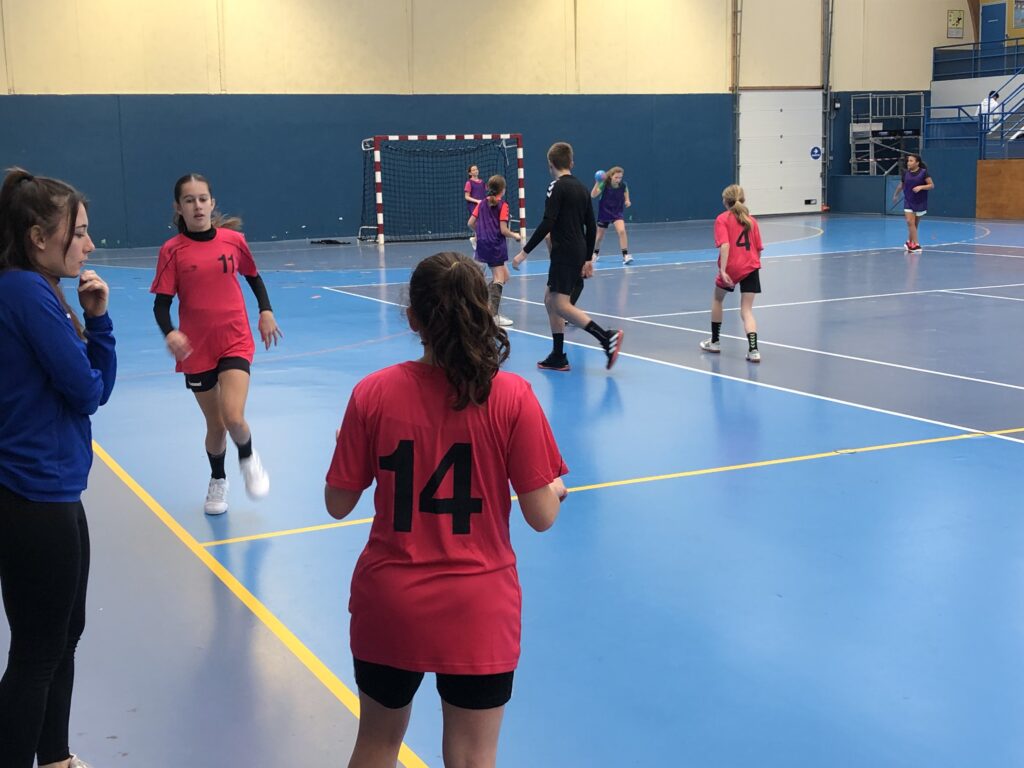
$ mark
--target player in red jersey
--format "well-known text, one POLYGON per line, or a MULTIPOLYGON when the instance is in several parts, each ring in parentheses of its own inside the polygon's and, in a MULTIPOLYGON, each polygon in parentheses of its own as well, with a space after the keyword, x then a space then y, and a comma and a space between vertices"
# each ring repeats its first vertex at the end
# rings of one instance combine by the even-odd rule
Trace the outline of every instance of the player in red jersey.
POLYGON ((740 186, 733 184, 723 190, 723 205, 727 210, 717 217, 714 227, 715 244, 719 249, 719 269, 712 303, 711 316, 712 337, 699 343, 702 350, 715 353, 721 352, 719 338, 723 315, 723 301, 727 292, 732 292, 738 283, 741 290, 741 315, 748 341, 747 361, 758 363, 761 359, 757 341, 757 325, 752 311, 755 295, 761 292, 759 275, 760 257, 763 247, 759 226, 746 207, 744 191, 740 186))
POLYGON ((174 190, 175 220, 180 233, 166 242, 160 250, 156 274, 150 290, 156 295, 154 314, 168 346, 177 361, 176 370, 185 374, 186 387, 193 392, 207 423, 205 445, 212 472, 203 511, 210 515, 226 513, 228 484, 225 473, 226 437, 229 432, 239 451, 240 466, 250 498, 263 498, 269 491, 269 478, 252 446, 251 431, 244 414, 255 347, 243 297, 236 273, 244 275, 259 303, 259 332, 267 349, 281 337, 267 293, 243 234, 235 230, 241 221, 220 216, 207 179, 197 174, 188 174, 177 181, 174 190), (180 329, 175 329, 169 314, 174 294, 179 296, 180 329))
POLYGON ((412 700, 425 672, 436 672, 444 720, 443 748, 445 765, 494 766, 504 706, 509 699, 520 650, 521 594, 509 530, 510 480, 527 523, 540 532, 553 525, 566 490, 561 478, 567 471, 541 407, 525 379, 497 370, 510 351, 506 332, 493 322, 485 278, 470 259, 455 253, 438 253, 420 262, 411 277, 407 315, 411 328, 419 334, 425 351, 420 359, 385 368, 364 378, 353 390, 338 436, 325 490, 326 508, 335 519, 347 516, 373 481, 375 516, 369 538, 353 573, 350 603, 352 648, 361 709, 359 732, 349 768, 395 764, 410 717, 412 700))

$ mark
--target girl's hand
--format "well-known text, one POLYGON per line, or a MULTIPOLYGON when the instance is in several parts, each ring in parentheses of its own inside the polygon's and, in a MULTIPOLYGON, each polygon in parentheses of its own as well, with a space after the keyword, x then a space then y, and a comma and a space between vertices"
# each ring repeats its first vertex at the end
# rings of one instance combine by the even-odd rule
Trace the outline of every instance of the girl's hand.
POLYGON ((109 287, 98 275, 94 270, 83 270, 80 275, 80 280, 78 290, 79 301, 84 313, 88 317, 99 317, 106 313, 109 299, 109 287))
POLYGON ((259 317, 258 328, 261 338, 264 343, 268 351, 272 343, 276 346, 279 339, 283 337, 283 333, 278 326, 271 310, 261 311, 259 317))
POLYGON ((913 187, 913 192, 917 193, 921 191, 926 188, 925 187, 921 185, 913 187))
POLYGON ((720 270, 720 279, 725 285, 731 287, 735 285, 734 281, 728 274, 725 270, 720 270))
POLYGON ((521 242, 522 241, 522 237, 521 233, 515 232, 516 233, 512 233, 512 236, 516 241, 521 242))
POLYGON ((521 250, 512 260, 512 266, 514 270, 518 271, 522 263, 526 260, 527 256, 525 252, 521 250))
POLYGON ((627 208, 631 207, 631 201, 627 199, 626 201, 625 199, 625 207, 627 208))
POLYGON ((557 497, 560 503, 564 501, 568 494, 568 492, 561 477, 557 477, 549 486, 557 497))
POLYGON ((189 340, 187 336, 178 330, 173 330, 165 337, 165 341, 169 350, 176 360, 180 362, 186 359, 193 351, 189 340))
POLYGON ((587 279, 592 278, 593 274, 594 265, 592 260, 588 261, 585 261, 581 271, 581 276, 583 279, 587 279))

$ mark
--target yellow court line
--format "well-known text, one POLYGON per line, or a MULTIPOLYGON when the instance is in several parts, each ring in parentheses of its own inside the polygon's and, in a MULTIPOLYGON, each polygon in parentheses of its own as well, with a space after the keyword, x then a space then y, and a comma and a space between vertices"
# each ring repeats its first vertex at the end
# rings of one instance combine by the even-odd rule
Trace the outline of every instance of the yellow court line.
MULTIPOLYGON (((984 432, 967 432, 941 437, 828 451, 820 453, 694 470, 579 486, 566 489, 572 493, 653 482, 793 463, 825 458, 962 440, 966 439, 1004 435, 1024 432, 1024 427, 984 432)), ((325 530, 354 525, 372 523, 373 517, 357 519, 300 528, 282 530, 203 543, 198 546, 209 547, 325 530)), ((514 502, 518 497, 512 496, 514 502)))
POLYGON ((200 546, 207 548, 224 545, 264 539, 296 534, 313 532, 373 522, 373 517, 368 517, 311 526, 243 536, 201 543, 200 546))
MULTIPOLYGON (((94 440, 93 445, 94 452, 179 539, 183 544, 221 580, 224 584, 296 657, 348 709, 358 718, 360 710, 358 696, 349 688, 282 622, 184 528, 94 440)), ((399 761, 406 768, 428 768, 425 762, 403 743, 399 755, 399 761)))

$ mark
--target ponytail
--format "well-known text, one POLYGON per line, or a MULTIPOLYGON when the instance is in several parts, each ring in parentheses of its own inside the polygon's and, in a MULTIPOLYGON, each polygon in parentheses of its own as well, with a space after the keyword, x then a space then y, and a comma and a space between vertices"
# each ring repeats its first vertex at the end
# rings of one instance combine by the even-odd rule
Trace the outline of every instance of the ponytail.
MULTIPOLYGON (((22 168, 9 168, 0 191, 0 270, 17 269, 42 274, 38 266, 31 258, 30 232, 37 225, 47 237, 53 236, 64 223, 66 228, 63 251, 66 255, 74 236, 75 220, 80 206, 87 206, 87 201, 83 195, 63 181, 46 177, 37 177, 22 168)), ((47 280, 80 338, 85 339, 83 327, 59 287, 47 280)))
POLYGON ((738 185, 734 184, 725 188, 722 193, 723 201, 729 210, 741 224, 745 232, 749 232, 752 226, 752 220, 745 202, 745 195, 743 189, 738 185))
POLYGON ((470 404, 483 405, 489 396, 493 379, 502 363, 507 359, 510 347, 507 333, 495 323, 490 309, 488 288, 480 269, 467 257, 451 252, 441 252, 425 259, 414 269, 409 288, 410 310, 424 345, 428 348, 436 365, 443 370, 452 390, 452 408, 460 411, 470 404))

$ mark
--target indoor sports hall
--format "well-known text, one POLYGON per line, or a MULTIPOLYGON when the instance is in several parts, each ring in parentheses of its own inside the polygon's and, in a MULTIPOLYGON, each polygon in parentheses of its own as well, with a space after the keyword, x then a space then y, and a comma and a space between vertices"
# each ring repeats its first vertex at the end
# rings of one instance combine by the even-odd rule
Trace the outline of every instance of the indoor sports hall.
MULTIPOLYGON (((1024 314, 1024 49, 1024 3, 968 0, 531 0, 508 7, 440 0, 193 0, 171 5, 120 0, 0 0, 0 163, 67 180, 89 197, 90 269, 106 280, 119 362, 113 397, 92 416, 94 461, 84 497, 92 546, 86 627, 76 655, 70 746, 92 768, 347 765, 360 722, 349 638, 349 582, 375 516, 372 491, 340 522, 325 512, 323 483, 352 388, 369 373, 423 354, 405 314, 413 268, 438 250, 473 254, 463 193, 468 163, 507 179, 511 229, 531 234, 544 219, 550 144, 572 143, 576 175, 589 190, 598 173, 620 165, 632 200, 623 220, 633 263, 625 264, 612 226, 577 306, 624 337, 615 367, 584 328, 565 329, 569 372, 538 369, 553 344, 544 299, 550 257, 542 244, 507 281, 500 304, 512 351, 503 369, 527 379, 546 414, 569 472, 558 521, 544 534, 530 529, 513 501, 510 527, 522 592, 522 652, 498 742, 497 765, 518 768, 806 766, 872 768, 1024 766, 1018 723, 1024 715, 1023 534, 1017 473, 1024 457, 1024 361, 1016 349, 1024 314), (267 351, 258 336, 245 415, 272 485, 265 500, 247 499, 234 445, 227 446, 228 513, 205 515, 204 423, 154 320, 153 282, 161 244, 171 238, 175 180, 190 171, 205 175, 219 211, 239 216, 284 337, 267 351), (739 182, 765 243, 754 311, 761 362, 750 362, 739 294, 726 296, 719 353, 705 352, 719 252, 712 232, 726 186, 739 182), (909 155, 923 161, 929 179, 927 215, 905 214, 902 185, 909 155), (908 216, 917 223, 917 249, 909 248, 908 216)), ((416 694, 398 765, 442 768, 442 706, 430 674, 416 694)), ((241 281, 254 331, 258 300, 241 281)))

